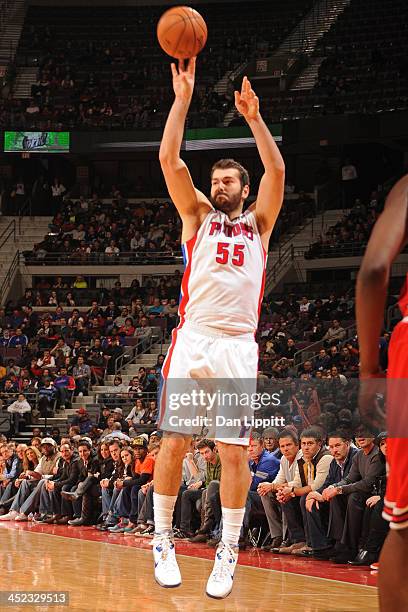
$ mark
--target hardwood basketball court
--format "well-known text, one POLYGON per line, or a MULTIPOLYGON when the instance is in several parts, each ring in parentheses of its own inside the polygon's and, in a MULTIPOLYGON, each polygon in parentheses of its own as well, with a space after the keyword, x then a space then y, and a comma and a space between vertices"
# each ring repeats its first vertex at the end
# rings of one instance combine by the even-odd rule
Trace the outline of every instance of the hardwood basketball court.
POLYGON ((57 591, 68 591, 70 596, 69 608, 60 606, 12 606, 13 610, 76 610, 80 611, 159 610, 180 610, 187 612, 202 610, 294 612, 337 612, 378 611, 375 576, 371 570, 337 566, 331 563, 291 558, 284 559, 255 550, 241 554, 235 577, 233 593, 225 600, 211 600, 205 594, 205 584, 212 566, 214 551, 204 546, 191 545, 182 542, 177 546, 179 563, 183 578, 182 586, 175 589, 163 589, 156 584, 153 577, 151 552, 149 544, 151 540, 100 533, 91 528, 75 528, 11 522, 0 525, 1 556, 0 569, 0 590, 57 591))

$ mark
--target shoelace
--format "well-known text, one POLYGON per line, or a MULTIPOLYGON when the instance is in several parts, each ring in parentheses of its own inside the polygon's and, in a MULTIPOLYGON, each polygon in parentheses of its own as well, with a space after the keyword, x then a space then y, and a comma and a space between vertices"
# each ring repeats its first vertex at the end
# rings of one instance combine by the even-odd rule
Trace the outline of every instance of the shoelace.
POLYGON ((233 552, 231 548, 227 544, 223 544, 223 547, 218 551, 216 555, 217 561, 213 570, 212 577, 215 582, 223 582, 227 577, 232 578, 231 573, 230 566, 233 565, 234 559, 233 552))
POLYGON ((174 543, 170 536, 166 534, 161 535, 156 535, 152 541, 151 545, 156 547, 156 550, 159 550, 161 557, 161 561, 165 566, 166 571, 170 571, 174 570, 178 568, 175 556, 169 554, 171 549, 174 548, 174 543))

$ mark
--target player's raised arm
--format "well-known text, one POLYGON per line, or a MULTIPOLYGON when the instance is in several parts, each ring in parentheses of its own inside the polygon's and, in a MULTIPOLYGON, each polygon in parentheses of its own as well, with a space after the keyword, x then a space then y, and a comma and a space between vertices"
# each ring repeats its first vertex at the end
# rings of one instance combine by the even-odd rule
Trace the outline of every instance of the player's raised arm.
POLYGON ((171 66, 175 99, 169 114, 165 127, 160 148, 159 159, 169 193, 183 220, 187 217, 192 217, 200 222, 201 215, 209 210, 211 206, 207 198, 195 188, 186 164, 180 157, 180 152, 184 131, 184 127, 194 88, 196 58, 190 58, 187 69, 183 60, 179 60, 178 69, 174 63, 171 66))
POLYGON ((407 240, 408 198, 408 175, 405 175, 393 188, 388 196, 384 210, 377 222, 370 237, 358 276, 356 288, 356 308, 357 328, 360 351, 360 377, 376 375, 379 369, 379 339, 383 322, 390 268, 394 259, 402 249, 407 240))
POLYGON ((259 109, 259 101, 248 80, 245 76, 242 83, 241 92, 235 92, 235 102, 237 110, 244 116, 254 136, 256 143, 265 171, 260 183, 255 209, 256 218, 261 234, 270 234, 273 228, 283 202, 285 173, 285 167, 283 159, 271 133, 261 117, 259 109))

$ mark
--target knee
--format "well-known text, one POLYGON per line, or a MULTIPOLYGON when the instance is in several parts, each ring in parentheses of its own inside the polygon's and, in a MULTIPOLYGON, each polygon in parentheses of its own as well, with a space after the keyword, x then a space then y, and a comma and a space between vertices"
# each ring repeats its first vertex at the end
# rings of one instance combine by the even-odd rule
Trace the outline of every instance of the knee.
POLYGON ((189 447, 191 438, 189 437, 178 435, 168 435, 163 438, 161 447, 160 452, 160 459, 164 456, 166 456, 166 460, 173 458, 182 458, 186 452, 189 447))
POLYGON ((223 442, 217 442, 217 446, 219 453, 221 461, 226 461, 230 467, 234 467, 238 470, 242 470, 241 469, 242 464, 248 465, 247 447, 239 445, 222 443, 223 442))

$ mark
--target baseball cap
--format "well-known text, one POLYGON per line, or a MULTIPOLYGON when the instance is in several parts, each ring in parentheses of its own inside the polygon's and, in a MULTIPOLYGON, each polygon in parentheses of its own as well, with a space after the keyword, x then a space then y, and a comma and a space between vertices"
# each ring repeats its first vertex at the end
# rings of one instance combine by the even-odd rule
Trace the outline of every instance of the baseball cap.
POLYGON ((123 414, 123 410, 119 407, 116 407, 113 411, 114 413, 123 414))
POLYGON ((140 447, 147 448, 148 445, 146 440, 144 437, 140 436, 138 437, 133 439, 132 444, 133 447, 140 447))
POLYGON ((52 445, 52 446, 56 447, 57 445, 55 441, 55 440, 50 437, 46 437, 41 440, 41 445, 48 444, 52 445))
POLYGON ((87 413, 87 410, 83 407, 79 408, 76 412, 79 414, 82 414, 83 415, 87 413))
POLYGON ((155 436, 160 437, 160 439, 163 435, 163 432, 156 430, 158 431, 153 431, 150 435, 150 437, 155 436))

